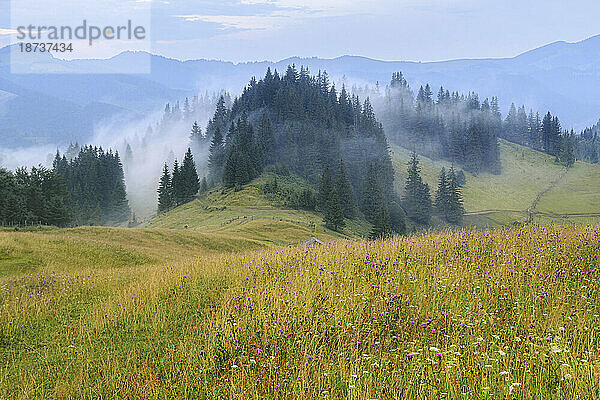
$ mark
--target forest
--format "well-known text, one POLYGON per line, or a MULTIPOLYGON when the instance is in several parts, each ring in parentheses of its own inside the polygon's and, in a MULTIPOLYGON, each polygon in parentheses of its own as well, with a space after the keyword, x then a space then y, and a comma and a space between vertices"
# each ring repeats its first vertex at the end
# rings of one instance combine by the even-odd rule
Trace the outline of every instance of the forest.
POLYGON ((570 166, 578 158, 593 161, 595 148, 597 154, 597 127, 586 131, 580 137, 573 132, 563 131, 558 117, 548 112, 542 117, 531 110, 527 114, 525 106, 517 107, 512 103, 504 120, 500 109, 498 97, 487 98, 482 101, 477 93, 471 92, 466 95, 440 87, 435 97, 430 85, 420 86, 416 97, 402 72, 393 73, 390 84, 386 88, 385 93, 377 103, 380 116, 389 139, 398 145, 412 149, 419 153, 435 159, 444 159, 461 166, 466 170, 475 174, 482 172, 500 174, 502 170, 499 157, 498 138, 502 138, 554 156, 557 162, 570 166))
POLYGON ((502 116, 497 96, 481 101, 477 93, 471 92, 466 95, 440 88, 435 97, 429 84, 419 87, 416 97, 402 72, 394 73, 384 95, 361 98, 343 86, 338 90, 324 70, 312 76, 307 68, 290 65, 283 75, 268 68, 263 79, 251 79, 240 96, 233 99, 225 92, 186 99, 182 104, 166 105, 162 118, 141 137, 123 144, 125 154, 124 167, 118 152, 99 147, 72 145, 62 155, 57 151, 51 171, 45 168, 19 169, 13 172, 2 170, 0 189, 3 204, 0 222, 4 224, 21 224, 27 221, 60 226, 85 225, 119 225, 133 219, 125 185, 125 173, 137 164, 144 166, 152 160, 145 160, 156 140, 174 130, 188 129, 187 150, 180 164, 172 150, 161 153, 166 159, 158 184, 158 213, 166 212, 217 186, 237 190, 265 172, 302 177, 308 185, 301 188, 286 187, 285 193, 275 180, 264 185, 262 190, 267 195, 284 198, 287 206, 319 212, 330 229, 341 231, 349 219, 364 218, 373 225, 373 238, 407 231, 407 219, 420 226, 429 226, 433 215, 450 224, 461 224, 464 211, 460 189, 465 183, 464 172, 501 174, 502 170, 499 155, 498 137, 553 155, 556 161, 568 167, 577 159, 598 162, 600 122, 579 135, 562 129, 559 118, 548 112, 542 116, 512 104, 506 116, 502 116), (394 177, 388 140, 414 151, 402 197, 393 190, 394 177), (440 171, 438 187, 434 189, 422 182, 418 154, 452 162, 453 168, 440 171), (214 110, 203 131, 197 120, 208 116, 208 110, 214 110))
POLYGON ((119 154, 111 150, 105 151, 100 147, 84 146, 74 158, 70 159, 57 152, 53 164, 53 172, 60 177, 66 187, 70 200, 71 223, 75 225, 103 225, 120 224, 128 221, 131 215, 131 211, 128 203, 123 170, 119 154))
POLYGON ((283 76, 268 69, 264 78, 260 80, 252 79, 229 109, 220 101, 213 117, 208 123, 206 136, 210 139, 209 180, 235 189, 259 176, 266 167, 299 175, 314 185, 320 185, 319 201, 314 206, 324 213, 327 225, 336 231, 344 225, 344 218, 351 218, 361 212, 369 222, 375 223, 379 215, 384 215, 385 225, 398 232, 404 231, 403 211, 393 188, 394 175, 387 139, 368 98, 363 101, 347 92, 344 87, 338 92, 325 71, 313 77, 304 66, 298 71, 294 65, 290 65, 283 76))
POLYGON ((0 168, 0 225, 27 225, 36 224, 60 226, 67 226, 71 220, 70 196, 61 177, 51 170, 41 167, 33 167, 30 171, 24 168, 17 169, 14 173, 0 168))

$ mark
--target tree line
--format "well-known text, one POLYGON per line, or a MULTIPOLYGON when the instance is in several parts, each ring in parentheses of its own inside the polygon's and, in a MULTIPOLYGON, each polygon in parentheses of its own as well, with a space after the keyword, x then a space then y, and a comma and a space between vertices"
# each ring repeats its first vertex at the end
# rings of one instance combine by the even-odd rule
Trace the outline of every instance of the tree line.
POLYGON ((435 97, 429 84, 420 87, 416 97, 402 73, 398 72, 393 75, 379 106, 381 118, 391 141, 432 158, 440 158, 449 160, 475 174, 480 172, 501 173, 498 139, 502 132, 502 121, 497 97, 481 102, 477 93, 462 94, 449 91, 441 87, 435 97))
POLYGON ((498 138, 502 138, 554 156, 557 162, 570 167, 577 158, 595 160, 594 151, 596 142, 590 137, 591 129, 580 135, 562 129, 559 118, 548 112, 543 117, 531 110, 527 114, 525 106, 517 107, 512 103, 505 118, 502 117, 497 96, 481 101, 477 93, 471 92, 466 95, 440 87, 435 97, 429 84, 419 87, 416 97, 401 71, 394 74, 378 107, 381 111, 381 117, 390 138, 394 142, 430 157, 449 160, 473 173, 485 172, 500 173, 501 169, 499 154, 498 138))
POLYGON ((70 198, 70 210, 72 218, 71 223, 75 225, 102 225, 119 224, 129 220, 131 213, 127 198, 123 169, 119 154, 111 150, 105 151, 100 147, 84 146, 73 159, 69 159, 57 151, 53 164, 53 172, 60 176, 65 185, 70 198))
POLYGON ((24 168, 20 168, 13 172, 5 169, 0 169, 0 225, 19 225, 33 223, 45 225, 66 226, 70 224, 71 220, 70 200, 68 191, 61 177, 52 171, 41 166, 34 167, 29 171, 24 168))
POLYGON ((502 137, 513 142, 529 147, 547 154, 555 156, 556 161, 569 167, 575 162, 578 147, 577 138, 574 132, 562 131, 561 124, 559 118, 547 112, 541 120, 539 112, 534 114, 532 110, 527 114, 524 105, 517 109, 514 103, 510 107, 509 111, 503 125, 502 137))
POLYGON ((181 166, 175 158, 171 173, 168 164, 164 164, 162 176, 161 176, 158 189, 158 212, 161 213, 183 204, 191 200, 200 191, 205 192, 208 188, 207 182, 205 176, 200 183, 191 149, 189 147, 184 156, 181 166))

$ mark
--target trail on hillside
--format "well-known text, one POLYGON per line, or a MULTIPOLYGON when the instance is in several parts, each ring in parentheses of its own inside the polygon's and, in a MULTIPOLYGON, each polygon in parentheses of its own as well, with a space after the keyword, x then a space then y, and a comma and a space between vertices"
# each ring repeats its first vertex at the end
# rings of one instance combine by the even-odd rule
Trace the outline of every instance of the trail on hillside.
POLYGON ((534 215, 536 214, 535 210, 541 198, 551 190, 556 187, 561 180, 565 177, 568 171, 568 168, 565 168, 557 178, 545 189, 537 195, 531 206, 527 209, 528 217, 527 223, 529 224, 533 222, 534 215))
POLYGON ((590 213, 571 213, 559 214, 539 212, 535 210, 542 197, 559 184, 566 175, 569 169, 565 168, 556 179, 549 184, 545 189, 538 193, 534 200, 528 209, 524 211, 523 210, 505 209, 496 209, 482 210, 470 212, 466 212, 464 216, 485 215, 507 212, 518 213, 526 213, 528 216, 527 224, 533 222, 534 215, 542 215, 552 217, 564 218, 580 216, 587 217, 593 217, 600 216, 600 214, 590 213))

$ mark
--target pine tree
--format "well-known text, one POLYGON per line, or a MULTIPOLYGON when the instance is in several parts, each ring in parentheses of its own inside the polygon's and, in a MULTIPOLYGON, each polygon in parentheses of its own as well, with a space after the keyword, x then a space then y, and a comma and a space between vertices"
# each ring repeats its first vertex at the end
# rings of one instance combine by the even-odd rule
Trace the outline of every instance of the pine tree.
POLYGON ((199 150, 201 146, 203 140, 202 131, 198 123, 195 121, 192 125, 191 131, 190 134, 190 147, 191 147, 196 150, 199 150))
POLYGON ((214 132, 211 142, 208 159, 209 175, 213 180, 218 181, 222 179, 223 173, 223 169, 225 162, 225 150, 222 133, 221 129, 217 127, 214 132))
POLYGON ((574 164, 576 159, 575 154, 575 150, 577 145, 575 140, 575 134, 572 130, 571 134, 566 132, 562 135, 561 146, 559 157, 559 161, 568 168, 569 168, 574 164))
POLYGON ((185 202, 185 197, 184 178, 180 167, 177 159, 175 159, 173 167, 172 177, 171 179, 173 205, 178 206, 185 202))
POLYGON ((464 209, 460 183, 459 182, 458 177, 453 166, 449 172, 447 179, 448 195, 446 218, 447 221, 453 224, 460 225, 462 222, 464 214, 464 209))
POLYGON ((374 223, 377 212, 384 202, 384 195, 382 186, 380 180, 377 166, 375 163, 371 163, 367 169, 367 173, 362 186, 361 204, 360 208, 366 219, 370 222, 374 223))
POLYGON ((415 221, 425 225, 429 223, 431 211, 431 199, 428 185, 423 182, 420 174, 419 159, 414 151, 409 162, 408 175, 405 186, 405 193, 403 199, 403 204, 408 216, 415 221))
POLYGON ((185 201, 190 199, 197 194, 200 188, 200 184, 196 169, 195 162, 194 162, 192 153, 189 147, 184 157, 183 163, 181 169, 183 188, 183 196, 185 201))
POLYGON ((355 209, 355 203, 353 191, 352 187, 350 183, 346 174, 345 166, 343 160, 340 160, 336 181, 335 185, 345 217, 350 219, 354 217, 355 209))
POLYGON ((105 188, 109 193, 109 202, 105 215, 110 222, 124 222, 129 220, 131 213, 127 197, 124 172, 118 151, 113 154, 110 151, 107 156, 109 164, 109 169, 108 182, 105 183, 105 188))
POLYGON ((331 174, 330 170, 328 166, 326 166, 322 174, 320 184, 318 199, 319 205, 319 209, 326 213, 327 210, 327 206, 333 186, 331 174))
POLYGON ((345 225, 343 210, 341 206, 339 197, 337 191, 335 187, 333 187, 329 194, 329 198, 327 202, 327 207, 325 216, 324 221, 327 227, 335 231, 340 231, 345 225))
POLYGON ((201 182, 200 189, 200 193, 206 193, 204 192, 208 191, 208 183, 206 177, 203 177, 201 182))
POLYGON ((371 239, 381 239, 390 236, 392 231, 390 225, 390 218, 389 213, 384 203, 379 208, 376 214, 375 222, 370 234, 371 239))
POLYGON ((236 152, 231 151, 227 153, 227 158, 225 164, 223 176, 223 183, 225 186, 230 188, 236 186, 237 176, 236 174, 238 169, 237 161, 238 161, 236 152))
POLYGON ((193 112, 192 111, 189 100, 186 96, 184 103, 183 112, 183 117, 185 121, 189 121, 192 117, 193 112))
POLYGON ((544 152, 551 155, 558 156, 560 149, 560 142, 561 126, 559 121, 557 117, 553 117, 549 111, 545 116, 542 122, 542 143, 544 152))
POLYGON ((437 214, 446 219, 449 209, 449 183, 446 174, 445 168, 442 168, 440 173, 438 187, 435 197, 435 201, 434 203, 437 214))
POLYGON ((132 149, 129 143, 126 144, 125 155, 125 160, 124 158, 125 164, 128 164, 132 162, 133 160, 133 154, 132 149))

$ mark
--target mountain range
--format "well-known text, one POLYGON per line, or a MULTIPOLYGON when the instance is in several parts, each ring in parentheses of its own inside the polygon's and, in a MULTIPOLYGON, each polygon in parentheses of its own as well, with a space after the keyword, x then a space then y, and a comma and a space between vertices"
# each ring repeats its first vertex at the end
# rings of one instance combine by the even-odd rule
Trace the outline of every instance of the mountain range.
POLYGON ((308 66, 312 72, 327 70, 333 82, 345 82, 348 86, 369 84, 385 86, 393 72, 402 71, 413 89, 430 82, 434 92, 441 84, 450 91, 477 92, 482 97, 499 96, 502 108, 505 113, 512 102, 541 113, 550 111, 561 119, 564 128, 581 129, 597 122, 600 117, 600 96, 598 92, 600 77, 600 35, 576 43, 556 42, 527 52, 512 58, 484 59, 468 59, 434 62, 381 61, 357 56, 344 56, 332 59, 310 58, 290 58, 276 62, 270 61, 237 63, 202 59, 183 61, 151 54, 151 74, 118 74, 119 66, 138 62, 149 54, 125 52, 106 60, 61 60, 48 55, 37 57, 32 69, 43 70, 45 63, 51 63, 54 70, 58 69, 65 72, 60 74, 10 74, 10 47, 0 48, 0 146, 8 148, 48 144, 62 145, 72 141, 84 142, 90 139, 96 126, 108 119, 130 120, 160 109, 167 102, 181 101, 187 96, 224 89, 236 95, 252 76, 261 77, 268 67, 283 72, 289 64, 308 66), (86 73, 99 68, 107 73, 101 74, 86 73))

